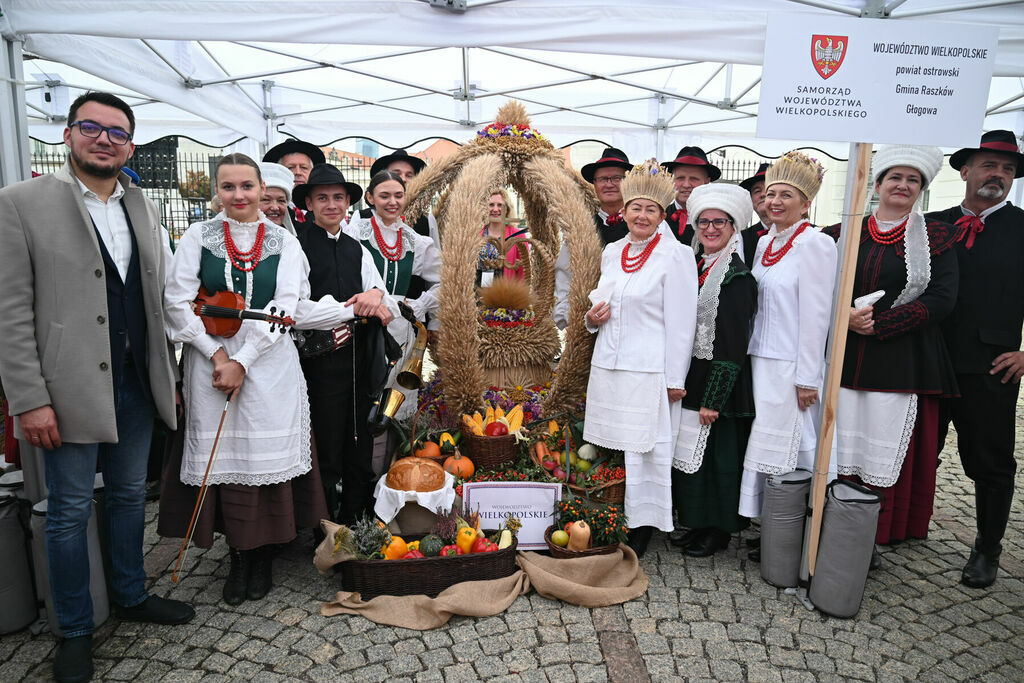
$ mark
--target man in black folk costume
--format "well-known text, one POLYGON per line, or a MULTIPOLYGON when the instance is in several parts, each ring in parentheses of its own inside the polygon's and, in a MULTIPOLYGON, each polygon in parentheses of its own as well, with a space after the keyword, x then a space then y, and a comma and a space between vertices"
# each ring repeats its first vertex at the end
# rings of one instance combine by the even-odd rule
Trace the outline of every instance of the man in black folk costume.
MULTIPOLYGON (((301 364, 308 383, 312 429, 330 518, 348 524, 372 509, 372 463, 373 438, 368 429, 367 421, 374 394, 389 370, 384 355, 384 329, 372 321, 364 324, 343 323, 330 332, 319 332, 304 336, 300 350, 301 364), (339 497, 336 485, 341 482, 343 491, 339 497)), ((315 213, 316 222, 299 231, 298 239, 309 262, 310 300, 321 302, 325 299, 351 303, 352 314, 375 316, 385 324, 398 314, 397 304, 385 291, 384 284, 369 253, 354 239, 343 233, 341 225, 352 199, 361 197, 362 187, 346 181, 339 169, 327 164, 314 166, 307 182, 294 189, 294 201, 315 213)))
POLYGON ((686 146, 679 150, 674 160, 662 163, 662 167, 672 174, 676 193, 675 199, 667 211, 666 222, 677 240, 696 249, 694 242, 695 233, 687 212, 687 202, 691 193, 694 188, 716 181, 721 177, 721 170, 710 163, 704 150, 695 146, 686 146))
POLYGON ((966 195, 962 204, 927 216, 965 229, 964 239, 956 246, 959 262, 959 290, 955 309, 943 326, 961 396, 943 403, 940 415, 940 449, 951 420, 957 431, 959 455, 966 475, 974 481, 978 532, 968 561, 962 573, 961 582, 970 587, 987 587, 995 581, 1003 536, 1011 508, 1016 468, 1014 454, 1016 408, 1020 378, 1024 371, 1024 353, 1020 352, 1024 305, 1024 211, 1006 201, 1014 178, 1024 177, 1024 160, 1013 132, 997 129, 983 134, 979 147, 960 149, 948 161, 966 183, 966 195))
POLYGON ((771 164, 761 162, 755 174, 740 182, 739 186, 748 191, 753 209, 758 221, 740 231, 744 261, 748 268, 752 268, 759 239, 770 230, 772 222, 768 214, 766 198, 765 175, 771 164))

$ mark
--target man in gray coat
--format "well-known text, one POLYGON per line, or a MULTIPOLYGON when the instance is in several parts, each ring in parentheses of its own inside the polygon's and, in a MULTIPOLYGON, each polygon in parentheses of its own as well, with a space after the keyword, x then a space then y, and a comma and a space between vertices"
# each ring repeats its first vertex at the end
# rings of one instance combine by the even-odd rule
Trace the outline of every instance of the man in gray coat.
POLYGON ((186 623, 195 613, 184 603, 148 595, 142 555, 146 469, 153 422, 157 414, 172 428, 176 423, 173 353, 165 335, 162 301, 166 243, 155 206, 119 171, 133 153, 134 116, 129 106, 114 95, 93 92, 80 96, 71 106, 63 139, 70 150, 69 161, 57 172, 0 189, 0 270, 3 274, 4 296, 0 298, 0 372, 15 421, 15 436, 42 450, 48 496, 46 539, 51 594, 64 638, 55 655, 54 674, 58 681, 86 680, 92 675, 91 637, 94 627, 88 572, 87 531, 97 459, 104 475, 111 597, 123 619, 169 624, 186 623))

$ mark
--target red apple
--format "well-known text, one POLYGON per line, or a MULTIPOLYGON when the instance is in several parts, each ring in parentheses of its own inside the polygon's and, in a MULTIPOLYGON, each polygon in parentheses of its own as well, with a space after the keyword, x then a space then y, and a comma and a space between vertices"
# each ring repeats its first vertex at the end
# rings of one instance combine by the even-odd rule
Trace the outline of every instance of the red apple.
POLYGON ((555 460, 548 458, 544 458, 541 463, 543 468, 551 472, 557 466, 557 462, 555 460))
POLYGON ((552 476, 553 476, 557 479, 565 481, 566 473, 561 467, 555 467, 551 472, 552 476))

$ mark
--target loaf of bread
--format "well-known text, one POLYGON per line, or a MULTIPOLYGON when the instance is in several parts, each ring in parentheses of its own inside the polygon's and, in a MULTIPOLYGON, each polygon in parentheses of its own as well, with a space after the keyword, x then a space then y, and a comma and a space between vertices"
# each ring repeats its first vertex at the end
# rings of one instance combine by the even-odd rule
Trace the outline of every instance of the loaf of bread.
POLYGON ((399 490, 426 492, 438 490, 444 486, 445 480, 445 473, 440 465, 429 459, 414 457, 408 457, 397 460, 391 467, 386 475, 386 485, 392 489, 399 490))

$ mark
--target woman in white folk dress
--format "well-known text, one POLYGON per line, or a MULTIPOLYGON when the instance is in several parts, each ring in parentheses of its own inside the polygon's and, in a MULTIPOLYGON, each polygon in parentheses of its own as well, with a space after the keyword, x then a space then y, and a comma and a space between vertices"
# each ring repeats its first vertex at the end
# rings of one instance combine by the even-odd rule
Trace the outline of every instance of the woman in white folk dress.
POLYGON ((604 248, 599 285, 590 295, 594 305, 586 314, 587 329, 597 333, 588 388, 584 440, 594 444, 624 451, 626 470, 625 512, 630 530, 629 545, 641 557, 645 552, 655 527, 667 533, 673 529, 671 485, 673 446, 692 350, 696 322, 697 274, 693 251, 659 229, 674 195, 673 180, 653 159, 631 170, 621 184, 628 235, 604 248))
MULTIPOLYGON (((738 513, 749 518, 760 517, 766 476, 813 468, 817 437, 818 401, 823 382, 825 354, 837 264, 836 242, 804 219, 820 186, 824 170, 817 161, 797 151, 788 152, 765 173, 766 203, 773 224, 768 233, 760 239, 754 261, 753 274, 758 283, 758 306, 748 351, 751 359, 756 414, 745 454, 738 513)), ((751 559, 759 559, 759 547, 751 552, 751 559)))

